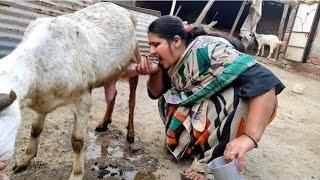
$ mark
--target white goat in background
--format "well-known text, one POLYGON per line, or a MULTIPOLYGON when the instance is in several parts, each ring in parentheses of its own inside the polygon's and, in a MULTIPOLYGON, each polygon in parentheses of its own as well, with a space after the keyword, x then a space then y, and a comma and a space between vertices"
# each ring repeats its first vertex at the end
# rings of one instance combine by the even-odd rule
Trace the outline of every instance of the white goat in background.
POLYGON ((36 112, 37 116, 33 121, 30 141, 25 154, 20 157, 13 172, 19 172, 28 166, 32 158, 36 156, 39 140, 39 136, 43 129, 46 116, 56 108, 70 104, 74 104, 74 127, 71 140, 74 153, 73 167, 70 179, 84 179, 84 145, 91 102, 91 90, 102 86, 116 79, 121 75, 122 71, 130 62, 136 48, 135 30, 133 20, 128 11, 123 8, 111 3, 98 3, 71 14, 52 18, 41 18, 31 23, 28 27, 21 43, 12 53, 0 60, 0 161, 6 160, 12 156, 14 149, 14 144, 17 132, 21 119, 20 108, 28 107, 36 112))
POLYGON ((260 34, 254 33, 253 32, 253 37, 254 37, 258 44, 258 50, 256 55, 257 57, 260 53, 260 52, 262 48, 262 52, 261 56, 264 56, 264 45, 269 45, 270 49, 269 54, 267 57, 268 60, 272 55, 274 51, 278 46, 283 44, 283 42, 279 40, 277 36, 273 35, 260 34))

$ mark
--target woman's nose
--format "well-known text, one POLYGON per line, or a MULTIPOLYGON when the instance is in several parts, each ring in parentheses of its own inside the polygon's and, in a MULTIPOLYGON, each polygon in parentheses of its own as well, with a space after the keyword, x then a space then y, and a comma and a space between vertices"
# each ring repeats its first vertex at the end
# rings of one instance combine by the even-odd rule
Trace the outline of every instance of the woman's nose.
POLYGON ((149 54, 153 55, 154 53, 155 55, 155 51, 156 52, 154 47, 152 46, 150 46, 149 50, 149 54))

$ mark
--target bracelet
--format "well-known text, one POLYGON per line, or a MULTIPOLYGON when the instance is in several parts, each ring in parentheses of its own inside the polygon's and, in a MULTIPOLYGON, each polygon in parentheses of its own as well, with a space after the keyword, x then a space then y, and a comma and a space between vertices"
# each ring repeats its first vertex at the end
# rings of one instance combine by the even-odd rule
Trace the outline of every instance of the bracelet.
POLYGON ((252 136, 245 132, 244 132, 240 135, 244 135, 248 137, 254 142, 255 148, 258 148, 258 140, 252 136))

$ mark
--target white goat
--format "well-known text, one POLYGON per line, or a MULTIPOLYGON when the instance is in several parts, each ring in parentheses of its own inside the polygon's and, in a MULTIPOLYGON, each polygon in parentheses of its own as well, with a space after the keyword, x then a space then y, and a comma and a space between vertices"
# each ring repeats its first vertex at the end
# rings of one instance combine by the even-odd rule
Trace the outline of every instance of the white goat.
POLYGON ((27 107, 35 111, 37 116, 33 121, 30 141, 26 153, 18 161, 14 169, 15 172, 19 172, 28 166, 32 158, 36 156, 40 133, 43 129, 46 115, 59 107, 74 103, 74 127, 71 140, 74 153, 73 167, 70 179, 84 179, 84 145, 86 133, 86 124, 89 117, 91 102, 91 92, 93 88, 100 87, 118 78, 121 74, 123 69, 129 64, 136 47, 136 40, 133 20, 128 11, 123 8, 111 3, 98 3, 74 13, 53 18, 41 18, 31 23, 28 27, 21 43, 12 53, 0 60, 0 162, 9 158, 13 155, 15 138, 21 119, 20 108, 27 107))
POLYGON ((269 45, 270 49, 269 54, 267 57, 268 60, 271 56, 272 56, 273 52, 278 46, 283 44, 283 42, 279 40, 277 36, 273 35, 260 34, 254 33, 253 36, 256 40, 258 44, 258 50, 256 55, 257 57, 260 53, 261 48, 262 48, 262 52, 261 56, 265 55, 264 54, 264 45, 269 45))

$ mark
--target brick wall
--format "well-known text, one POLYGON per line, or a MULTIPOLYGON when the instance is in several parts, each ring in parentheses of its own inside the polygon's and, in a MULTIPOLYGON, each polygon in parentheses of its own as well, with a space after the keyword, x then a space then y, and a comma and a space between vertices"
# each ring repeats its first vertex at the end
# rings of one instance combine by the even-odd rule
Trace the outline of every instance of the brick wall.
POLYGON ((279 58, 276 62, 276 60, 268 60, 264 57, 257 57, 258 60, 263 63, 268 64, 272 64, 277 66, 288 71, 302 75, 308 77, 315 79, 320 80, 320 65, 319 63, 320 61, 318 56, 318 64, 316 64, 310 61, 305 63, 297 62, 283 59, 279 58))

